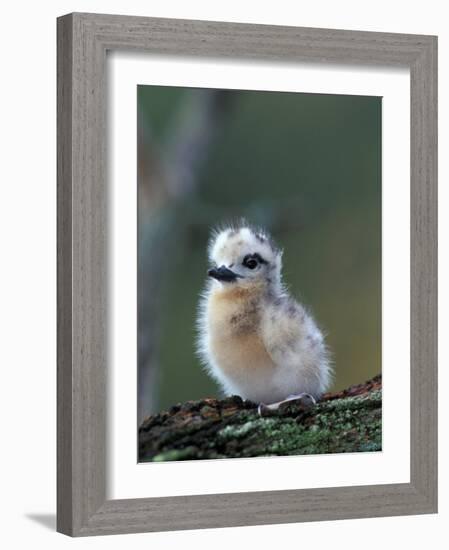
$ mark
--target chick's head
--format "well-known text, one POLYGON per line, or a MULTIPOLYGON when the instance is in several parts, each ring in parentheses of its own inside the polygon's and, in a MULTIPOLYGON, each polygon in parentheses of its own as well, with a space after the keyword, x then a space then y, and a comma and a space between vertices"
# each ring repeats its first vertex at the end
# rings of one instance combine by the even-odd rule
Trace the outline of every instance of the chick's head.
POLYGON ((250 289, 255 287, 262 288, 274 288, 280 285, 281 280, 282 252, 277 246, 267 232, 244 225, 240 227, 230 227, 214 232, 209 243, 209 259, 212 267, 208 270, 208 275, 214 279, 217 284, 227 287, 237 287, 250 289))

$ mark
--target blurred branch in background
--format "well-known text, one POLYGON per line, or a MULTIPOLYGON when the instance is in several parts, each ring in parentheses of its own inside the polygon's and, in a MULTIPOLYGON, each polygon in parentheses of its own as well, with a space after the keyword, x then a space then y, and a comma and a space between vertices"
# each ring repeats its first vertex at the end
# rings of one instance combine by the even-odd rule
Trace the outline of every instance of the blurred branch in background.
POLYGON ((138 418, 139 422, 156 407, 159 372, 160 309, 162 305, 161 298, 175 258, 178 243, 185 235, 185 218, 180 214, 184 202, 197 191, 197 175, 220 126, 219 122, 230 107, 230 95, 221 90, 201 90, 201 93, 187 95, 170 130, 169 142, 163 150, 157 147, 147 120, 142 113, 138 113, 138 307, 138 418))

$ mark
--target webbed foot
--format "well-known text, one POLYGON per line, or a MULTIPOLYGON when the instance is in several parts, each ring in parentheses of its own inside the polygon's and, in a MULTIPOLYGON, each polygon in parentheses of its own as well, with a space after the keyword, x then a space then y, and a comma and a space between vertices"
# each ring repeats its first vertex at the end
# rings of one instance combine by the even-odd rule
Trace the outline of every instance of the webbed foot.
POLYGON ((316 399, 310 394, 304 392, 296 395, 290 395, 285 399, 281 401, 269 404, 260 403, 258 407, 258 412, 259 416, 263 416, 278 410, 283 404, 295 401, 299 401, 306 408, 316 404, 316 399))

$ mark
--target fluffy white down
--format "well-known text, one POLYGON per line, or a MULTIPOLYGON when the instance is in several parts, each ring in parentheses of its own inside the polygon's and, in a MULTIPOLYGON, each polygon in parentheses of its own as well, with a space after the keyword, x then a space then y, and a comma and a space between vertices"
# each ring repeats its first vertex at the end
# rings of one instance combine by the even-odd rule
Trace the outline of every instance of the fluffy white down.
POLYGON ((232 283, 209 280, 200 300, 198 316, 198 353, 209 374, 219 383, 225 394, 234 394, 258 403, 272 403, 303 392, 308 393, 317 398, 330 387, 332 379, 332 367, 323 335, 309 312, 286 292, 281 282, 281 252, 265 232, 247 227, 226 229, 213 236, 209 249, 210 262, 218 266, 229 266, 243 277, 232 283), (245 271, 242 261, 246 254, 259 254, 265 261, 254 273, 245 271))

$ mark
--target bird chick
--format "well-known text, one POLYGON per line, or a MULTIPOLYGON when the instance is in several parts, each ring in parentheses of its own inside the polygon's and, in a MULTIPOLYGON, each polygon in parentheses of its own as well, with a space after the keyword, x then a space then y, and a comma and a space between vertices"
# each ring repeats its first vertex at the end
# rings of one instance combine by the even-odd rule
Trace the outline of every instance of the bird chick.
POLYGON ((329 357, 322 333, 309 312, 288 293, 281 282, 282 252, 265 231, 244 224, 237 227, 230 227, 214 232, 209 243, 209 259, 212 265, 208 272, 209 278, 200 302, 198 324, 198 352, 207 370, 227 394, 236 394, 257 403, 272 404, 269 408, 275 408, 283 401, 307 395, 316 400, 329 387, 332 373, 329 357))

